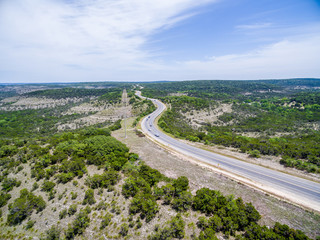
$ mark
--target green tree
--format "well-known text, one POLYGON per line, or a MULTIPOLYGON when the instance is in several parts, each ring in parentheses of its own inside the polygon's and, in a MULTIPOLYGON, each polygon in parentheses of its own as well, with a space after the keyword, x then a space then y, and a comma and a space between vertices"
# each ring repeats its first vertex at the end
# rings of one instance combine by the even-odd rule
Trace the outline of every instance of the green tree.
POLYGON ((33 210, 35 210, 38 212, 42 211, 46 206, 46 204, 42 197, 40 196, 37 197, 26 189, 22 189, 20 192, 20 197, 16 199, 15 200, 9 207, 9 213, 7 217, 7 221, 9 225, 15 225, 20 223, 26 218, 32 214, 33 210))
POLYGON ((176 196, 180 194, 181 192, 186 191, 188 190, 189 186, 189 182, 188 178, 184 176, 180 176, 180 177, 177 178, 179 179, 174 180, 173 186, 175 189, 175 194, 176 196))
POLYGON ((85 193, 84 199, 82 203, 84 205, 89 204, 91 205, 95 203, 96 201, 94 197, 94 190, 92 189, 88 189, 85 193))

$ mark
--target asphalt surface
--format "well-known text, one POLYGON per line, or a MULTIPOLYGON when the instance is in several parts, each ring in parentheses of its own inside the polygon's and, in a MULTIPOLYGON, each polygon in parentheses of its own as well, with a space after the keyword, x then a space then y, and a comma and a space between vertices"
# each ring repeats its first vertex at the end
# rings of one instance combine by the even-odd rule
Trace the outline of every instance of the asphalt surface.
MULTIPOLYGON (((230 174, 236 178, 241 178, 246 183, 285 199, 303 206, 313 209, 320 212, 320 184, 318 183, 273 170, 253 164, 207 151, 187 144, 171 137, 165 134, 159 130, 155 123, 155 119, 167 108, 160 100, 151 99, 157 107, 155 111, 143 119, 141 124, 143 132, 156 141, 169 148, 209 165, 214 166, 218 169, 230 174)), ((137 95, 143 98, 139 91, 137 95)))

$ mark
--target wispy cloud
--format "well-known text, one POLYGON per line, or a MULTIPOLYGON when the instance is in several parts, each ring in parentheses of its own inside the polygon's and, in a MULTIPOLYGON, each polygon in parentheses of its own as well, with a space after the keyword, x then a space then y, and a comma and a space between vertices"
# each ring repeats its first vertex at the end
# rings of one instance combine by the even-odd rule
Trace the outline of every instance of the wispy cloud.
POLYGON ((262 22, 234 27, 241 33, 273 31, 280 32, 286 32, 276 42, 272 39, 273 43, 264 43, 264 45, 243 53, 217 56, 213 53, 207 53, 211 57, 204 60, 194 59, 190 61, 170 62, 158 60, 159 53, 146 48, 146 44, 154 34, 172 27, 184 20, 200 12, 198 8, 220 0, 90 0, 0 0, 0 82, 90 81, 105 80, 161 80, 206 79, 243 79, 301 77, 320 77, 320 70, 319 66, 320 58, 320 28, 318 24, 307 27, 303 26, 288 28, 282 28, 270 22, 262 22))
POLYGON ((252 30, 263 29, 268 28, 272 26, 272 23, 270 22, 267 22, 263 23, 259 23, 251 24, 243 25, 239 25, 235 27, 236 29, 245 30, 252 30))
POLYGON ((150 52, 141 49, 148 40, 149 36, 156 32, 170 27, 193 15, 190 11, 195 8, 216 1, 214 0, 173 0, 96 0, 88 1, 82 0, 78 1, 30 0, 5 0, 0 3, 0 41, 1 47, 0 68, 28 72, 41 71, 40 67, 62 71, 67 66, 79 65, 94 70, 121 68, 126 65, 135 64, 152 56, 150 52))
POLYGON ((176 69, 177 68, 183 69, 184 76, 180 76, 181 78, 188 79, 245 79, 278 78, 312 77, 320 77, 320 70, 319 66, 320 58, 320 34, 298 39, 296 38, 289 40, 285 40, 256 49, 242 54, 238 54, 218 56, 214 56, 204 61, 199 61, 197 60, 177 63, 176 69))

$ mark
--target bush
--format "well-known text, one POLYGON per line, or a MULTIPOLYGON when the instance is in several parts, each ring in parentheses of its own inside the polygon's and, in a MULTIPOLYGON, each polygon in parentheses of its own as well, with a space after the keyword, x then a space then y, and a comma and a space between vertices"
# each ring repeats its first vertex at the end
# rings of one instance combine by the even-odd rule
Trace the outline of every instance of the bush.
POLYGON ((128 224, 124 223, 120 226, 120 230, 119 234, 124 237, 125 236, 128 234, 128 228, 129 230, 128 224))
POLYGON ((89 216, 90 210, 91 209, 86 208, 85 209, 81 209, 81 210, 72 223, 65 232, 65 235, 66 239, 72 239, 77 235, 79 235, 83 233, 85 229, 89 226, 90 220, 89 216))
POLYGON ((211 228, 207 228, 202 231, 200 233, 198 237, 198 238, 195 239, 197 240, 218 240, 218 239, 215 235, 214 229, 213 231, 211 228))
POLYGON ((9 213, 7 219, 8 224, 11 225, 15 225, 21 223, 24 219, 32 214, 33 210, 35 210, 38 212, 42 211, 46 206, 45 202, 41 196, 36 196, 32 193, 30 192, 26 189, 22 189, 20 192, 20 197, 15 200, 9 207, 9 213))
POLYGON ((110 131, 114 131, 120 129, 121 129, 121 120, 117 120, 114 124, 109 127, 110 131))
POLYGON ((173 199, 172 206, 175 210, 182 212, 182 211, 186 211, 190 209, 192 205, 192 194, 190 192, 184 191, 180 193, 179 196, 178 196, 173 199))
POLYGON ((85 192, 85 196, 84 199, 82 203, 84 205, 89 204, 91 205, 95 203, 96 202, 94 196, 94 191, 93 189, 89 189, 85 192))
POLYGON ((143 178, 139 177, 133 177, 131 176, 125 180, 125 182, 122 187, 122 194, 123 194, 125 198, 127 198, 135 196, 138 192, 151 193, 151 189, 150 186, 143 178))
POLYGON ((122 168, 122 167, 128 160, 128 154, 129 150, 126 145, 120 142, 114 138, 110 136, 105 136, 99 135, 97 136, 90 137, 84 140, 84 142, 86 145, 85 151, 85 155, 88 164, 93 164, 99 166, 103 165, 103 164, 107 163, 107 166, 118 171, 122 168))
POLYGON ((46 235, 44 239, 47 240, 59 240, 60 238, 61 233, 61 229, 57 226, 55 226, 53 225, 50 229, 46 231, 46 235))
POLYGON ((74 178, 75 175, 71 172, 67 173, 61 173, 57 175, 56 174, 57 180, 60 183, 62 183, 64 184, 70 181, 74 178))
POLYGON ((77 211, 77 205, 76 204, 72 204, 69 208, 68 210, 68 214, 69 216, 74 215, 77 211))
POLYGON ((30 191, 34 191, 39 188, 39 186, 37 182, 35 182, 32 187, 32 190, 30 191))
POLYGON ((1 192, 0 195, 0 208, 6 205, 8 201, 11 197, 11 196, 12 195, 8 194, 1 192))
POLYGON ((175 195, 178 196, 179 194, 180 193, 184 191, 188 190, 189 186, 189 181, 187 177, 183 176, 179 177, 178 179, 174 180, 173 186, 175 189, 175 195))
POLYGON ((96 174, 91 177, 89 177, 86 179, 86 183, 89 187, 94 189, 99 188, 106 188, 110 186, 110 185, 114 185, 118 182, 120 177, 118 172, 114 170, 109 170, 100 175, 96 174))
POLYGON ((142 193, 138 193, 131 201, 131 203, 129 208, 129 212, 133 214, 140 213, 140 217, 143 219, 145 218, 147 222, 151 221, 159 210, 158 205, 154 197, 150 194, 142 193))
POLYGON ((31 220, 29 221, 28 221, 25 227, 25 229, 29 229, 33 227, 35 223, 36 222, 31 220))
POLYGON ((66 217, 68 212, 67 209, 63 209, 63 210, 59 212, 59 218, 62 219, 66 217))
POLYGON ((104 215, 101 222, 100 229, 104 229, 107 225, 108 226, 111 221, 111 219, 113 216, 112 214, 108 213, 104 215))
POLYGON ((164 194, 163 198, 164 200, 164 204, 170 204, 173 198, 175 193, 175 189, 172 185, 172 184, 169 183, 163 186, 162 187, 162 188, 164 194))
POLYGON ((44 181, 41 189, 43 191, 49 192, 54 188, 56 184, 53 182, 48 181, 44 181))
POLYGON ((153 186, 161 180, 162 176, 162 174, 157 170, 153 169, 150 167, 144 164, 140 167, 139 172, 140 177, 144 179, 151 187, 153 186))
POLYGON ((193 206, 195 210, 199 210, 204 213, 209 214, 211 214, 215 212, 220 206, 216 206, 218 205, 218 197, 221 203, 222 202, 224 197, 223 197, 219 191, 211 190, 207 188, 201 188, 203 189, 199 189, 196 193, 196 196, 194 196, 193 205, 193 206))
POLYGON ((8 156, 12 156, 16 154, 18 149, 16 146, 12 145, 3 145, 5 146, 1 146, 0 149, 0 158, 8 156))
POLYGON ((185 223, 180 214, 175 215, 177 216, 170 218, 172 219, 165 224, 169 226, 167 226, 162 229, 156 229, 156 233, 153 234, 148 236, 148 239, 152 240, 156 240, 169 239, 176 238, 180 239, 184 238, 185 234, 185 223))
POLYGON ((256 150, 249 151, 249 157, 258 158, 260 157, 260 151, 255 149, 256 150))
POLYGON ((73 193, 75 192, 71 192, 71 198, 72 200, 76 199, 78 195, 77 192, 73 193))
POLYGON ((21 181, 17 181, 16 179, 12 178, 5 178, 2 182, 2 190, 6 192, 12 191, 11 190, 15 187, 19 187, 21 185, 21 181))

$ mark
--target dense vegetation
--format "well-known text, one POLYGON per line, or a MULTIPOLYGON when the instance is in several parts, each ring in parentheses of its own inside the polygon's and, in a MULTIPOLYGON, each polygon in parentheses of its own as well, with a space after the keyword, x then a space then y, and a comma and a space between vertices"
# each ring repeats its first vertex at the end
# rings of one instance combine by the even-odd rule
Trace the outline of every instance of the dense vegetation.
POLYGON ((32 214, 33 210, 35 210, 38 212, 42 211, 46 206, 45 202, 41 196, 38 197, 33 194, 26 189, 22 189, 20 192, 20 197, 16 199, 13 203, 9 205, 9 213, 7 217, 7 222, 9 225, 13 225, 21 223, 23 220, 32 214))
POLYGON ((74 88, 63 88, 61 89, 52 89, 35 91, 24 94, 24 96, 31 97, 43 97, 56 99, 69 98, 76 98, 74 97, 80 98, 87 97, 100 96, 108 92, 108 90, 106 89, 94 89, 74 88))
MULTIPOLYGON (((43 97, 58 100, 69 98, 76 98, 80 100, 75 102, 65 100, 67 101, 62 105, 53 106, 54 104, 47 108, 30 109, 16 110, 12 111, 0 110, 0 133, 2 137, 12 138, 13 137, 25 138, 32 137, 39 137, 44 135, 53 134, 58 131, 58 126, 61 125, 72 122, 95 113, 94 111, 75 113, 67 113, 71 108, 92 101, 93 105, 117 104, 121 102, 122 88, 116 88, 90 89, 82 88, 61 88, 56 89, 51 89, 35 91, 30 92, 20 95, 26 97, 43 97)), ((99 125, 110 125, 109 120, 99 125)), ((10 103, 6 103, 4 106, 8 105, 10 103)), ((41 104, 40 99, 38 104, 41 104)), ((80 123, 77 124, 81 127, 80 123)))
POLYGON ((320 92, 317 90, 320 84, 318 80, 289 80, 285 81, 207 81, 148 84, 143 90, 144 94, 151 97, 159 97, 171 107, 162 117, 159 121, 159 126, 165 131, 177 137, 189 140, 238 148, 242 152, 246 152, 252 156, 257 157, 261 155, 273 155, 282 157, 281 164, 314 173, 320 173, 320 147, 318 143, 320 139, 319 125, 320 121, 320 92), (212 122, 201 122, 201 127, 194 127, 186 116, 188 114, 192 115, 198 111, 203 111, 208 114, 222 104, 229 104, 233 107, 231 112, 226 112, 218 116, 217 120, 212 122), (308 90, 302 90, 298 88, 300 83, 305 87, 314 87, 308 90), (182 96, 168 96, 175 92, 182 94, 182 96), (249 137, 250 132, 258 137, 249 137))
MULTIPOLYGON (((107 90, 107 92, 102 95, 98 98, 98 101, 102 102, 115 103, 119 103, 121 102, 122 94, 122 89, 118 88, 111 88, 107 90)), ((105 89, 104 91, 106 91, 105 89)))
POLYGON ((234 99, 243 98, 245 93, 250 93, 250 98, 263 97, 275 96, 283 94, 284 91, 288 91, 291 93, 305 88, 310 89, 310 88, 314 89, 320 87, 320 83, 319 79, 292 79, 288 80, 275 80, 253 81, 230 81, 222 80, 224 81, 213 80, 211 81, 207 80, 172 82, 148 83, 140 84, 145 87, 141 90, 143 95, 143 96, 159 98, 167 96, 174 93, 186 93, 190 96, 218 100, 225 100, 229 98, 234 99))
MULTIPOLYGON (((33 193, 38 187, 36 183, 43 179, 40 190, 46 193, 45 199, 52 201, 61 196, 56 196, 56 190, 58 186, 73 180, 73 186, 78 184, 74 177, 85 178, 86 189, 82 204, 82 208, 74 204, 58 213, 60 220, 75 216, 74 220, 62 231, 58 231, 58 227, 54 226, 46 232, 46 239, 50 239, 50 236, 63 236, 68 240, 84 233, 92 220, 92 208, 96 211, 102 211, 103 216, 100 223, 100 229, 104 229, 111 225, 114 217, 113 213, 120 215, 121 211, 116 202, 111 202, 111 209, 103 202, 98 202, 94 189, 105 189, 109 192, 116 191, 115 187, 122 178, 121 193, 129 202, 128 213, 131 218, 135 217, 137 221, 129 220, 121 225, 119 231, 119 236, 126 236, 130 233, 133 226, 140 228, 144 220, 147 224, 156 217, 162 205, 168 205, 178 213, 162 227, 158 226, 155 232, 150 234, 149 239, 158 239, 185 238, 185 218, 180 214, 189 211, 197 211, 203 214, 196 223, 200 231, 199 236, 193 236, 197 239, 215 238, 215 233, 222 233, 227 236, 235 236, 239 239, 258 239, 261 234, 272 235, 276 240, 289 235, 296 239, 308 239, 302 232, 291 229, 285 225, 277 224, 271 229, 258 225, 261 216, 251 203, 245 203, 239 198, 235 199, 231 196, 223 196, 219 191, 203 188, 197 191, 195 196, 191 194, 189 188, 189 180, 183 176, 176 179, 167 178, 158 171, 149 167, 140 160, 137 154, 131 153, 126 146, 110 136, 110 129, 89 128, 57 134, 42 142, 43 147, 25 142, 20 144, 15 150, 7 152, 1 159, 7 159, 2 167, 1 182, 3 188, 9 192, 13 189, 7 185, 18 186, 15 180, 10 181, 6 180, 9 173, 16 171, 23 162, 31 163, 32 171, 31 176, 37 179, 31 190, 23 189, 19 197, 9 204, 9 213, 6 220, 9 225, 21 224, 25 219, 31 216, 33 209, 40 213, 46 206, 46 202, 41 196, 37 196, 33 193), (104 169, 103 174, 87 175, 87 167, 91 165, 95 165, 104 169), (19 161, 15 156, 20 156, 19 161)), ((10 199, 9 195, 2 194, 1 199, 10 199)), ((28 222, 27 226, 31 229, 35 222, 28 222)), ((5 146, 12 146, 12 142, 7 141, 5 146)), ((72 200, 78 197, 71 192, 72 200)), ((6 200, 2 200, 2 207, 7 204, 6 200)))
POLYGON ((56 132, 57 130, 56 126, 57 122, 63 123, 85 116, 84 114, 61 115, 66 109, 63 105, 62 107, 57 107, 53 109, 40 109, 34 110, 34 109, 15 111, 0 111, 0 135, 3 137, 31 137, 45 135, 56 132))

